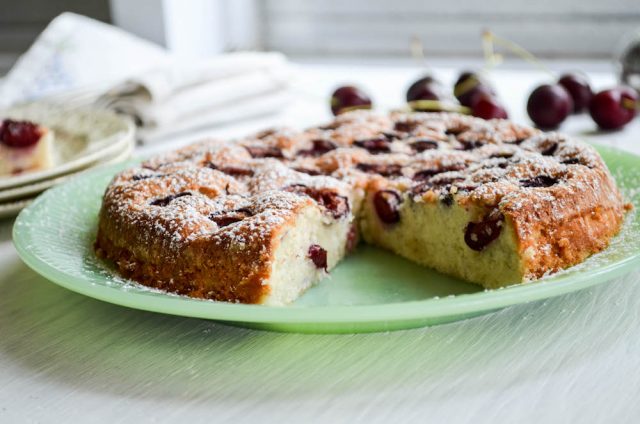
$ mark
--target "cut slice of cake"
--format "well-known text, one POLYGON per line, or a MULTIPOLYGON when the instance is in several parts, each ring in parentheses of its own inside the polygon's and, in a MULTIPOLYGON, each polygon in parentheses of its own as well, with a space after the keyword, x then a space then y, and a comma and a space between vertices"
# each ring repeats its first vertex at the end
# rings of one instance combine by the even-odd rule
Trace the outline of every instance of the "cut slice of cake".
POLYGON ((52 149, 53 135, 51 131, 47 128, 28 121, 21 121, 9 119, 5 119, 0 126, 0 177, 15 175, 27 172, 42 170, 49 168, 53 165, 52 149))
MULTIPOLYGON (((601 251, 618 231, 624 216, 624 208, 610 177, 602 168, 559 164, 554 159, 540 158, 535 154, 524 151, 509 158, 510 165, 503 159, 493 159, 470 165, 465 171, 447 171, 425 180, 418 178, 408 187, 402 181, 392 181, 382 178, 371 181, 361 217, 361 232, 366 242, 380 246, 418 263, 488 288, 496 288, 541 277, 546 273, 579 263, 594 252, 601 251)), ((586 163, 588 158, 583 156, 575 159, 586 163)))
POLYGON ((99 254, 113 260, 126 276, 153 287, 191 296, 240 302, 279 305, 290 303, 329 272, 355 244, 353 208, 358 204, 354 193, 348 185, 329 177, 313 177, 288 169, 276 161, 252 166, 251 177, 235 178, 211 166, 195 168, 176 166, 161 166, 154 170, 141 168, 128 171, 116 177, 106 194, 101 214, 97 245, 99 254))

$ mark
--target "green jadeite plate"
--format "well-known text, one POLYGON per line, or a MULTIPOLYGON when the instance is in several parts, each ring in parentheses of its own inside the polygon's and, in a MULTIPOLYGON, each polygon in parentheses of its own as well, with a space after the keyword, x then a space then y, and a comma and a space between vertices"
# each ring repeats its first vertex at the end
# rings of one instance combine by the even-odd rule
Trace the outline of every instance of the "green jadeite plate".
POLYGON ((231 324, 279 331, 345 333, 395 330, 449 322, 482 314, 509 306, 564 294, 609 281, 629 271, 640 263, 640 220, 635 211, 640 207, 640 157, 610 148, 598 147, 627 199, 634 204, 635 210, 629 213, 622 231, 612 242, 609 248, 579 265, 536 282, 489 291, 422 267, 377 248, 362 245, 333 271, 330 277, 307 292, 292 305, 284 307, 236 304, 187 298, 146 288, 131 281, 120 278, 114 270, 95 256, 92 247, 96 232, 97 218, 103 192, 113 174, 127 165, 119 165, 86 174, 46 192, 20 214, 14 226, 13 237, 16 248, 26 264, 54 283, 90 297, 133 308, 169 314, 217 320, 231 324))

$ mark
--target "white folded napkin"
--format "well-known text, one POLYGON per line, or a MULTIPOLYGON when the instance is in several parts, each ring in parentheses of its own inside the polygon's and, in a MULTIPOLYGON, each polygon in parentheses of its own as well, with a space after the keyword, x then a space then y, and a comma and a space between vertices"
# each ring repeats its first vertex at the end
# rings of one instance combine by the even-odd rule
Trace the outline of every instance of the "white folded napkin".
POLYGON ((141 127, 138 132, 139 140, 144 144, 165 140, 170 136, 189 130, 194 130, 236 122, 251 118, 257 118, 277 113, 283 110, 289 102, 291 96, 285 91, 250 98, 240 99, 234 102, 209 108, 168 125, 141 127))
POLYGON ((292 72, 284 56, 276 53, 264 53, 247 52, 220 55, 201 63, 176 63, 135 76, 110 90, 98 100, 97 104, 133 116, 139 124, 143 141, 154 139, 160 134, 176 133, 176 128, 187 129, 191 123, 203 126, 208 123, 214 125, 248 117, 263 115, 280 109, 288 97, 287 93, 292 72))
POLYGON ((79 15, 67 12, 60 15, 52 20, 27 51, 18 60, 0 84, 0 107, 7 107, 12 105, 43 98, 55 99, 59 95, 74 99, 81 92, 88 102, 111 86, 132 75, 140 73, 152 67, 159 67, 170 62, 172 58, 164 48, 130 34, 116 27, 79 15))

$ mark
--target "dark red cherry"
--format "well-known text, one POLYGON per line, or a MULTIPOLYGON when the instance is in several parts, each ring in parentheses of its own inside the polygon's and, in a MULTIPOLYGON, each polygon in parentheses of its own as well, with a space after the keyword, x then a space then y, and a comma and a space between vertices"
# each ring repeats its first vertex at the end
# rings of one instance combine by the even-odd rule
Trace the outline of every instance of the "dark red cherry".
POLYGON ((428 99, 437 100, 438 96, 439 88, 440 84, 434 77, 430 75, 426 75, 413 83, 408 89, 406 93, 406 98, 407 102, 418 100, 428 99), (433 94, 433 98, 423 97, 426 95, 430 95, 429 93, 433 94))
POLYGON ((479 84, 471 90, 467 95, 462 98, 465 103, 464 105, 471 108, 475 106, 476 102, 484 97, 497 98, 495 91, 487 85, 483 84, 479 84))
POLYGON ((375 193, 373 200, 373 203, 377 214, 382 222, 389 224, 393 224, 400 221, 399 207, 402 202, 401 194, 394 190, 382 190, 375 193))
POLYGON ((557 150, 558 146, 559 146, 557 142, 552 141, 548 143, 544 143, 547 145, 543 145, 541 150, 540 153, 544 156, 553 156, 557 150))
POLYGON ((263 146, 257 145, 259 146, 245 146, 245 148, 253 158, 283 158, 284 156, 281 149, 277 147, 273 146, 263 146))
POLYGON ((337 148, 336 144, 329 140, 319 139, 313 139, 312 142, 312 146, 309 150, 304 150, 297 152, 301 155, 306 156, 313 156, 315 157, 320 156, 328 152, 337 148))
POLYGON ((556 178, 545 175, 541 175, 528 179, 520 179, 520 185, 524 187, 533 188, 546 187, 550 187, 558 183, 558 179, 556 178))
POLYGON ((432 77, 424 77, 411 85, 406 94, 406 98, 409 105, 414 111, 441 111, 451 107, 451 96, 446 91, 443 85, 432 77))
POLYGON ((31 122, 5 119, 0 126, 0 142, 10 147, 17 148, 24 148, 32 146, 39 140, 42 135, 40 128, 35 124, 31 122))
POLYGON ((562 164, 569 165, 582 164, 579 158, 573 157, 575 158, 569 158, 561 161, 562 164))
POLYGON ((371 109, 372 105, 371 98, 362 90, 354 86, 343 86, 334 91, 331 98, 331 110, 334 115, 357 109, 371 109))
POLYGON ((591 99, 593 97, 593 93, 587 79, 582 75, 575 73, 569 73, 561 76, 558 82, 561 85, 568 91, 573 101, 573 113, 577 114, 582 113, 588 110, 591 99))
POLYGON ((499 237, 503 226, 504 216, 499 213, 492 213, 479 222, 469 222, 465 230, 464 240, 470 249, 477 251, 481 251, 489 245, 493 241, 499 237))
POLYGON ((174 200, 181 197, 193 195, 189 192, 183 192, 175 194, 153 200, 150 204, 154 206, 161 206, 163 207, 168 205, 174 200))
POLYGON ((349 202, 347 198, 325 188, 315 188, 306 186, 302 184, 294 184, 284 188, 284 190, 295 193, 308 196, 315 200, 320 205, 326 208, 331 215, 336 219, 342 218, 348 214, 350 210, 349 202))
POLYGON ((473 116, 485 119, 507 119, 508 115, 505 109, 499 101, 494 96, 486 95, 476 96, 476 97, 471 108, 473 116))
MULTIPOLYGON (((418 122, 412 121, 399 121, 394 124, 394 130, 397 131, 404 133, 411 133, 417 129, 420 125, 418 122)), ((394 135, 393 139, 397 138, 399 138, 394 135)))
POLYGON ((473 150, 483 146, 487 143, 486 142, 482 140, 458 140, 461 145, 460 150, 468 151, 469 150, 473 150))
POLYGON ((635 117, 639 107, 638 102, 638 93, 631 88, 622 86, 602 91, 598 93, 592 98, 589 109, 590 115, 600 128, 607 130, 612 130, 622 128, 635 117))
POLYGON ((353 141, 353 145, 367 150, 372 154, 382 154, 391 152, 391 147, 390 143, 386 138, 382 137, 377 138, 360 140, 353 141))
POLYGON ((427 150, 431 150, 438 149, 439 144, 436 140, 422 139, 418 139, 408 144, 416 153, 420 153, 427 150))
POLYGON ((477 74, 472 72, 463 72, 454 85, 454 95, 463 106, 471 107, 473 106, 474 98, 480 95, 495 95, 495 93, 491 86, 477 74))
POLYGON ((313 243, 308 250, 308 256, 314 264, 318 269, 323 269, 327 272, 327 251, 319 245, 313 243))
POLYGON ((253 213, 249 209, 245 208, 241 208, 233 211, 224 212, 224 211, 217 212, 210 215, 209 218, 213 221, 220 227, 224 227, 237 222, 241 221, 246 218, 253 215, 253 213))
POLYGON ((567 90, 562 86, 558 84, 549 85, 545 84, 537 88, 530 94, 527 105, 527 112, 532 121, 540 128, 549 129, 557 128, 567 117, 573 111, 573 102, 567 90))

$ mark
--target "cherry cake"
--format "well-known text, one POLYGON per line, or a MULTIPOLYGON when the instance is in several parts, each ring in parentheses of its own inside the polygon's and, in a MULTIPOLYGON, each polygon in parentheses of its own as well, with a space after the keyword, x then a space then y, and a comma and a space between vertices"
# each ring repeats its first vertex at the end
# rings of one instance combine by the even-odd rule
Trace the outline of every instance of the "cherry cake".
POLYGON ((44 127, 28 121, 23 121, 8 119, 4 119, 0 125, 0 178, 8 176, 20 174, 24 172, 43 170, 52 167, 52 146, 53 136, 51 131, 44 127))
POLYGON ((385 117, 365 110, 342 114, 329 124, 300 131, 288 129, 270 130, 232 142, 206 141, 151 159, 116 176, 106 190, 100 215, 96 246, 97 254, 114 262, 123 275, 145 285, 188 296, 226 301, 275 305, 288 304, 324 277, 362 240, 439 271, 492 289, 533 280, 578 263, 604 248, 621 227, 627 207, 599 154, 585 143, 554 133, 548 133, 500 119, 486 120, 452 113, 393 113, 385 117))

